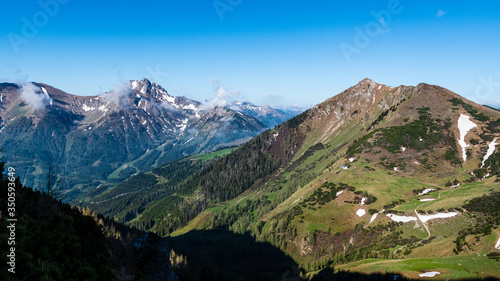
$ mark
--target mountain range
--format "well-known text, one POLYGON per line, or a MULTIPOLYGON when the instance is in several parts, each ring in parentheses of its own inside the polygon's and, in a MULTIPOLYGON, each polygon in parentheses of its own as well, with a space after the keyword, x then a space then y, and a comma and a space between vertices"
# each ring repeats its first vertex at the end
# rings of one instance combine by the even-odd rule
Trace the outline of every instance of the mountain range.
POLYGON ((3 149, 4 160, 17 168, 23 179, 24 185, 33 186, 43 184, 49 166, 59 175, 61 185, 74 192, 68 194, 68 199, 76 198, 86 190, 100 185, 104 182, 117 182, 139 171, 147 171, 161 165, 193 154, 204 153, 223 148, 240 145, 265 130, 290 118, 297 113, 284 111, 265 106, 259 107, 249 102, 233 103, 228 106, 208 105, 183 97, 173 97, 161 86, 146 79, 118 85, 114 90, 97 96, 75 96, 43 83, 0 84, 0 145, 3 149))
MULTIPOLYGON (((285 275, 281 269, 271 273, 250 266, 243 269, 235 263, 253 265, 259 258, 259 253, 245 255, 244 246, 213 247, 223 235, 218 232, 242 235, 259 243, 269 243, 293 259, 299 269, 286 271, 289 278, 310 278, 338 270, 367 273, 395 272, 388 278, 418 278, 430 276, 447 279, 470 279, 499 278, 500 236, 500 153, 497 146, 500 142, 500 111, 474 103, 442 87, 422 83, 415 86, 390 87, 365 78, 354 86, 261 134, 237 148, 182 159, 154 169, 150 172, 137 174, 109 189, 95 189, 80 203, 130 226, 171 237, 172 247, 189 264, 197 264, 201 275, 204 267, 217 268, 222 277, 213 280, 252 280, 270 278, 276 280, 285 275), (237 256, 238 260, 222 258, 223 265, 214 257, 226 257, 228 252, 237 256)), ((196 280, 197 270, 174 264, 180 279, 196 280)))

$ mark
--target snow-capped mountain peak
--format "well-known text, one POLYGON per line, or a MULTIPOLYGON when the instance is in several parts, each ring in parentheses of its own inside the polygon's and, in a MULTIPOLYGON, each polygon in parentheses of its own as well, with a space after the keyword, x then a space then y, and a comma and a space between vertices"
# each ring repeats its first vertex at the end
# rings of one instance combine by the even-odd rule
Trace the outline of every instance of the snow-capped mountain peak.
POLYGON ((199 102, 183 97, 176 97, 172 96, 162 87, 156 83, 152 82, 145 78, 141 79, 143 80, 138 81, 134 80, 130 81, 131 89, 138 92, 137 94, 143 97, 150 97, 154 99, 161 104, 168 108, 179 110, 186 110, 197 111, 200 104, 199 102))

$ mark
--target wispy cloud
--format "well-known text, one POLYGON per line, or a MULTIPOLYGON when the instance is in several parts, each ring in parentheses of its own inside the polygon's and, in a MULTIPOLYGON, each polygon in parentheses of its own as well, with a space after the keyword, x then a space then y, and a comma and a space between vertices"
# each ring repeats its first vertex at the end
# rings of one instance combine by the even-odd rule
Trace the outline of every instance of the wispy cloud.
POLYGON ((165 101, 161 103, 161 106, 168 111, 172 112, 177 111, 179 110, 173 105, 166 101, 165 101))
POLYGON ((125 82, 121 82, 116 84, 115 83, 115 87, 112 91, 99 95, 103 98, 102 99, 106 101, 113 102, 119 106, 121 107, 126 105, 128 102, 128 98, 132 90, 130 84, 125 82))
POLYGON ((232 91, 228 90, 221 85, 219 81, 215 80, 213 82, 213 87, 216 95, 214 99, 204 102, 200 107, 201 110, 210 110, 216 107, 226 107, 235 110, 239 111, 240 109, 235 103, 235 98, 242 97, 240 91, 232 91))
POLYGON ((436 17, 442 17, 447 14, 447 11, 444 11, 441 9, 440 8, 436 14, 436 17))
POLYGON ((484 103, 495 108, 500 108, 500 100, 489 100, 484 103))
POLYGON ((52 104, 52 100, 46 91, 44 91, 36 85, 32 83, 22 82, 17 83, 20 87, 20 95, 24 102, 34 109, 36 110, 45 109, 46 106, 52 104))

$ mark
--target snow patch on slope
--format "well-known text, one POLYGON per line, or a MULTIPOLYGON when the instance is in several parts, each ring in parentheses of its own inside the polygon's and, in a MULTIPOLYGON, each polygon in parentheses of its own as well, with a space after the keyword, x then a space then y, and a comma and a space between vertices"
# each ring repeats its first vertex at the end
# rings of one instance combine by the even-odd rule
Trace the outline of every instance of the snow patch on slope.
POLYGON ((48 93, 44 87, 40 87, 43 93, 45 94, 49 101, 49 103, 52 107, 53 103, 53 99, 51 98, 50 97, 48 93))
POLYGON ((490 156, 495 152, 496 145, 500 144, 500 143, 496 143, 496 142, 498 138, 495 138, 489 145, 489 147, 487 153, 484 158, 482 162, 482 164, 481 168, 483 168, 485 164, 485 163, 490 156))
POLYGON ((366 213, 367 212, 363 209, 359 209, 356 213, 356 215, 360 216, 358 217, 363 217, 366 213))
POLYGON ((430 189, 426 189, 417 195, 421 196, 424 195, 430 192, 435 190, 436 189, 432 189, 428 188, 430 189))
POLYGON ((449 213, 441 213, 430 215, 417 215, 420 220, 425 223, 430 220, 435 219, 451 218, 459 214, 456 212, 451 212, 449 213))
POLYGON ((418 275, 421 277, 436 277, 434 276, 438 275, 442 273, 435 271, 431 271, 433 272, 428 272, 420 274, 418 275))
POLYGON ((367 198, 362 198, 361 202, 361 206, 365 205, 367 198))
POLYGON ((495 249, 500 250, 500 237, 495 246, 495 249))
POLYGON ((97 108, 101 111, 106 112, 109 110, 106 108, 108 106, 110 102, 107 102, 106 105, 102 105, 98 107, 100 108, 97 108))
POLYGON ((385 211, 385 209, 383 209, 383 210, 377 213, 376 213, 373 215, 372 216, 369 223, 370 225, 377 217, 377 216, 385 211))
POLYGON ((95 110, 95 107, 90 107, 85 104, 83 104, 82 109, 87 112, 90 111, 95 110))
POLYGON ((397 222, 403 222, 403 223, 412 221, 416 221, 417 219, 416 217, 410 216, 402 216, 391 214, 389 214, 385 215, 394 221, 397 222))
POLYGON ((182 120, 182 124, 176 125, 176 127, 180 128, 180 130, 181 132, 185 130, 187 128, 187 124, 189 120, 187 117, 186 119, 182 120))
POLYGON ((462 114, 458 120, 458 126, 460 133, 460 138, 458 141, 460 145, 462 148, 462 157, 464 162, 467 160, 466 149, 470 145, 465 142, 465 137, 468 133, 471 130, 476 127, 477 127, 477 125, 471 121, 469 116, 462 114))

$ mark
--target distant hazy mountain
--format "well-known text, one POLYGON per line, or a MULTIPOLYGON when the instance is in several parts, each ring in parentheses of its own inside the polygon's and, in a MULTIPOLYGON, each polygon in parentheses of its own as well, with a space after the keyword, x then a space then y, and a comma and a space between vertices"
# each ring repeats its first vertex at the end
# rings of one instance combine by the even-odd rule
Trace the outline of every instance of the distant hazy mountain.
MULTIPOLYGON (((109 92, 96 96, 75 96, 43 83, 28 83, 21 85, 6 83, 0 84, 0 147, 4 148, 3 158, 11 165, 15 166, 27 185, 35 186, 43 183, 43 176, 50 162, 54 165, 65 185, 69 188, 79 187, 85 189, 90 184, 95 187, 104 180, 124 178, 135 172, 148 169, 195 153, 208 152, 221 147, 239 145, 260 133, 277 121, 266 115, 250 114, 230 108, 201 108, 201 103, 184 97, 174 97, 158 84, 143 79, 139 81, 132 81, 109 92)), ((288 115, 278 115, 279 120, 286 120, 288 115)), ((270 107, 262 107, 271 112, 274 112, 270 107)), ((252 105, 257 112, 259 107, 252 105)))
POLYGON ((242 102, 236 102, 235 104, 240 108, 242 112, 252 116, 256 118, 267 126, 271 128, 286 121, 292 117, 302 112, 298 110, 297 111, 293 110, 285 110, 275 109, 267 105, 262 106, 258 106, 254 104, 249 101, 242 102))

